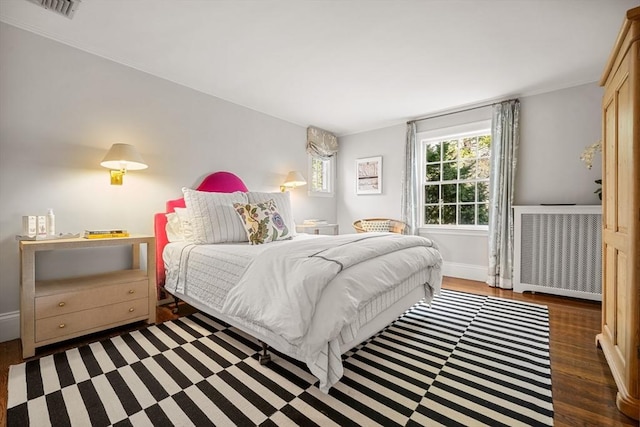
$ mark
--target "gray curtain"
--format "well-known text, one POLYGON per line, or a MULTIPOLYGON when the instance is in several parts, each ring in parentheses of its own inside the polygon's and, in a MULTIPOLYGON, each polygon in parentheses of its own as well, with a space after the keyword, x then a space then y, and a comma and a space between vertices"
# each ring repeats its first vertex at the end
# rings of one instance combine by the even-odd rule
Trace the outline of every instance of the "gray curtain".
POLYGON ((512 207, 519 140, 519 116, 520 104, 518 100, 512 100, 493 105, 490 177, 489 223, 488 236, 489 267, 487 283, 491 286, 508 289, 512 288, 513 262, 513 216, 512 207))
POLYGON ((419 184, 419 167, 418 150, 416 138, 416 122, 409 122, 407 126, 405 152, 405 160, 401 203, 402 221, 406 223, 405 234, 418 234, 419 202, 418 198, 419 184))

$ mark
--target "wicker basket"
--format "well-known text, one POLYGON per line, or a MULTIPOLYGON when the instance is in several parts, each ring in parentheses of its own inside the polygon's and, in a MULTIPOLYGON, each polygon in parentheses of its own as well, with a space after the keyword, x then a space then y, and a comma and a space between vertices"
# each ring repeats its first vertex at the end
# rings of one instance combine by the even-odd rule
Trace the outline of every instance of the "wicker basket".
POLYGON ((354 229, 359 233, 368 232, 361 227, 361 221, 389 221, 389 231, 394 233, 403 234, 407 225, 403 222, 398 220, 387 218, 363 218, 365 219, 356 220, 353 224, 354 229))

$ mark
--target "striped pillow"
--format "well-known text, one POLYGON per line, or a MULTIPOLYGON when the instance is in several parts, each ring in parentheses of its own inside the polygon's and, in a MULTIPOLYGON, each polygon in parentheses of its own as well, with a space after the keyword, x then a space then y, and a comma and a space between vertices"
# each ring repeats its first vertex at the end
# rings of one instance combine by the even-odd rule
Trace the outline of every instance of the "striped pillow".
POLYGON ((247 236, 244 227, 233 206, 234 203, 248 203, 246 193, 241 192, 225 193, 204 192, 186 188, 182 188, 193 231, 193 243, 202 244, 233 242, 247 242, 247 236))
POLYGON ((361 228, 368 232, 390 232, 390 220, 361 220, 361 228))

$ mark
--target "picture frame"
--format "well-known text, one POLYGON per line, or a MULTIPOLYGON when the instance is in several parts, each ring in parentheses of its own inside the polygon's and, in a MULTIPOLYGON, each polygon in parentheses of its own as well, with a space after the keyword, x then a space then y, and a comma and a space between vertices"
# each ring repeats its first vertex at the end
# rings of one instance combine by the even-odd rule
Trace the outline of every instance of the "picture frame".
POLYGON ((356 160, 356 194, 360 195, 375 194, 382 194, 382 156, 376 156, 374 157, 362 158, 356 160))

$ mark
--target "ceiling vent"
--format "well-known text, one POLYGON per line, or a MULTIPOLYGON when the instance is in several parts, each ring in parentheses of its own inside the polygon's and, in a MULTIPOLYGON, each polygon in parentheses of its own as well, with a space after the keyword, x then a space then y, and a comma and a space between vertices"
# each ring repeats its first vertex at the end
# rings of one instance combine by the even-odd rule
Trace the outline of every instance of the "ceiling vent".
POLYGON ((79 6, 79 3, 83 0, 27 0, 33 3, 37 4, 49 10, 67 17, 67 18, 71 19, 79 6))

